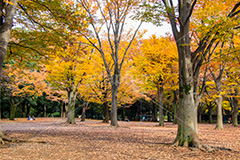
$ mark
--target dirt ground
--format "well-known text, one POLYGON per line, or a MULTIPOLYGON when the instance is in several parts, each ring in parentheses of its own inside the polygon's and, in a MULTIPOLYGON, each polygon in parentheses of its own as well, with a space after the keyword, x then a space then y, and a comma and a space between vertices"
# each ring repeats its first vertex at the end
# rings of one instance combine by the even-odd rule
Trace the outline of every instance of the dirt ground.
POLYGON ((14 138, 19 138, 34 141, 44 141, 47 143, 8 143, 0 146, 0 159, 3 160, 15 159, 20 160, 41 159, 82 160, 98 159, 111 160, 122 160, 126 159, 131 160, 147 159, 151 160, 178 159, 235 159, 239 159, 240 155, 240 127, 233 127, 228 124, 224 124, 224 130, 214 130, 215 124, 199 124, 198 131, 201 142, 218 148, 219 150, 210 153, 191 148, 177 147, 172 146, 171 143, 173 142, 177 132, 177 125, 173 125, 172 123, 165 123, 164 127, 157 126, 158 123, 152 122, 119 122, 119 127, 110 127, 109 124, 104 124, 96 120, 86 120, 86 122, 81 122, 78 118, 75 125, 70 125, 63 123, 67 120, 64 118, 38 118, 34 121, 28 121, 25 119, 16 119, 15 121, 1 120, 2 131, 7 135, 14 138))

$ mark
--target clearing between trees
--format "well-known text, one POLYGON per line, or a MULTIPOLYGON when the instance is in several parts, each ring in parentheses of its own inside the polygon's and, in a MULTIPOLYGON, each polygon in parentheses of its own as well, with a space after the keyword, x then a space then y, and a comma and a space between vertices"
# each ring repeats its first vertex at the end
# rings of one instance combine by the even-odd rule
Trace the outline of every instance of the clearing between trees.
POLYGON ((215 130, 215 124, 199 124, 198 132, 200 141, 211 146, 216 148, 216 151, 212 152, 201 151, 201 150, 194 148, 176 147, 170 144, 174 141, 177 131, 177 125, 173 125, 172 123, 165 123, 165 127, 159 127, 157 122, 127 122, 119 121, 119 127, 112 127, 97 120, 87 120, 84 122, 80 122, 80 119, 76 119, 76 124, 72 125, 66 124, 66 118, 38 118, 34 121, 28 121, 22 118, 16 118, 16 121, 0 120, 3 133, 9 137, 29 140, 31 143, 5 143, 4 145, 0 145, 0 160, 19 159, 73 159, 156 159, 238 159, 240 156, 240 127, 234 127, 230 124, 225 124, 224 130, 215 130), (47 143, 33 143, 30 141, 44 141, 47 143))

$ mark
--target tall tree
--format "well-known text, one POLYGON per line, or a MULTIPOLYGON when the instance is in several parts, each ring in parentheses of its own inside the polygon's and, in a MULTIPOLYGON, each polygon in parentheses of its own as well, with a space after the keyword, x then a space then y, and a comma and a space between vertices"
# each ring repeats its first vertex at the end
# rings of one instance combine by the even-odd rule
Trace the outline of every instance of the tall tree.
POLYGON ((115 0, 97 1, 99 0, 77 0, 82 6, 88 14, 90 26, 92 27, 93 35, 96 40, 92 40, 90 37, 83 33, 83 35, 89 42, 100 54, 103 60, 106 71, 111 84, 112 90, 111 116, 111 126, 118 126, 117 117, 117 95, 121 77, 121 72, 124 61, 130 47, 136 35, 138 30, 141 25, 141 21, 137 27, 135 31, 131 34, 131 30, 126 31, 126 27, 125 25, 127 21, 130 16, 132 11, 138 7, 138 1, 128 0, 125 1, 115 0), (103 49, 103 40, 107 40, 110 50, 110 54, 112 58, 111 61, 113 61, 113 71, 111 72, 110 68, 109 63, 106 59, 107 52, 103 49), (127 45, 120 47, 123 38, 125 41, 129 41, 127 45), (105 26, 106 36, 101 31, 105 26), (124 36, 124 31, 129 33, 124 36), (120 56, 120 52, 124 53, 120 56), (103 34, 106 37, 102 37, 103 34))
POLYGON ((177 45, 179 58, 179 114, 178 129, 177 136, 174 142, 177 145, 189 147, 187 146, 203 147, 199 141, 197 133, 197 108, 196 101, 194 93, 197 93, 199 78, 199 72, 202 65, 210 49, 219 44, 218 42, 222 40, 220 37, 224 36, 228 32, 237 27, 238 27, 239 23, 231 23, 231 27, 227 28, 230 24, 230 20, 236 20, 236 16, 239 12, 237 10, 240 4, 238 1, 226 18, 225 16, 224 18, 228 20, 223 23, 216 23, 212 26, 208 25, 209 29, 208 29, 206 34, 203 34, 199 41, 198 45, 194 51, 191 50, 192 45, 190 37, 190 27, 191 19, 197 0, 179 0, 177 5, 177 9, 175 9, 174 4, 172 0, 162 0, 164 4, 167 14, 169 20, 172 27, 172 31, 177 45))
MULTIPOLYGON (((16 0, 1 0, 0 3, 0 79, 1 81, 2 67, 5 55, 7 50, 7 46, 9 41, 11 29, 13 25, 13 18, 15 14, 16 2, 16 0)), ((0 143, 3 143, 2 136, 3 138, 3 134, 1 130, 1 124, 0 126, 0 143)))
POLYGON ((178 71, 177 64, 178 61, 177 56, 177 50, 176 46, 172 37, 161 37, 157 38, 154 34, 150 39, 144 40, 139 52, 137 52, 135 58, 134 56, 134 61, 136 68, 135 74, 140 75, 145 75, 144 81, 139 84, 143 89, 143 93, 149 92, 145 95, 150 95, 150 91, 151 92, 156 95, 159 108, 159 125, 162 126, 164 125, 163 104, 163 99, 164 87, 169 88, 174 88, 174 87, 171 82, 176 81, 175 86, 176 89, 177 69, 178 71), (172 85, 173 87, 169 87, 172 85))

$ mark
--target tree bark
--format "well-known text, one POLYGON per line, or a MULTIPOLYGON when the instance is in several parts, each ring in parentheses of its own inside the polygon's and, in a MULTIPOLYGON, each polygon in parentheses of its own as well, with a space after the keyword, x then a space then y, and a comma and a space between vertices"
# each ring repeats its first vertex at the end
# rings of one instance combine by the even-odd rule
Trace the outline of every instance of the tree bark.
POLYGON ((75 105, 74 101, 75 103, 74 98, 74 94, 73 90, 72 90, 68 92, 68 112, 67 123, 71 124, 75 124, 75 105))
POLYGON ((162 81, 161 83, 158 87, 158 91, 159 105, 159 126, 164 126, 164 121, 163 106, 163 86, 162 81))
MULTIPOLYGON (((0 29, 0 81, 1 79, 3 62, 5 57, 5 55, 7 51, 7 47, 10 37, 11 27, 12 29, 13 23, 13 18, 15 13, 16 5, 16 0, 11 0, 12 3, 14 3, 14 5, 8 4, 5 8, 2 0, 0 3, 0 16, 1 20, 0 29), (5 17, 3 15, 4 9, 5 11, 5 17), (4 21, 3 18, 4 17, 4 21)), ((1 130, 1 123, 0 125, 0 143, 4 143, 3 142, 2 138, 3 134, 1 130)), ((0 86, 0 91, 1 89, 1 84, 0 86)))
POLYGON ((173 34, 177 45, 178 50, 179 64, 179 111, 178 130, 176 138, 174 142, 175 145, 185 146, 186 147, 190 146, 201 147, 198 137, 197 132, 197 108, 195 105, 193 92, 194 88, 193 80, 194 74, 193 70, 194 70, 192 57, 193 55, 190 48, 191 46, 191 42, 189 37, 189 33, 190 19, 193 6, 194 8, 194 3, 192 3, 192 0, 178 1, 178 11, 177 11, 179 15, 177 15, 173 12, 174 10, 172 4, 167 0, 163 0, 164 5, 165 5, 170 23, 172 27, 173 34), (178 20, 179 27, 176 22, 178 20), (175 18, 178 17, 178 19, 175 18))

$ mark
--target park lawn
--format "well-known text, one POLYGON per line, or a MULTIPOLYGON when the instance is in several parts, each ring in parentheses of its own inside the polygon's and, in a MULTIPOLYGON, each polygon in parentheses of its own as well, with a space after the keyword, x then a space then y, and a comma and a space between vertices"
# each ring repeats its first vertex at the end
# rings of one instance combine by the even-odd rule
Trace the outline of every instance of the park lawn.
POLYGON ((29 160, 32 159, 81 159, 85 160, 92 159, 118 159, 175 159, 238 159, 240 156, 240 127, 233 127, 228 124, 224 125, 224 130, 215 130, 215 124, 199 124, 198 131, 201 142, 219 148, 216 151, 211 153, 192 148, 176 147, 171 145, 177 133, 177 125, 173 125, 172 123, 165 123, 164 127, 157 126, 158 122, 119 122, 119 127, 112 127, 97 120, 86 120, 86 122, 81 122, 78 118, 75 125, 71 125, 64 123, 67 119, 63 118, 38 118, 34 121, 29 121, 20 118, 13 121, 5 120, 1 120, 2 131, 7 135, 14 138, 26 139, 32 141, 44 141, 47 143, 8 143, 0 146, 0 160, 19 159, 29 160))

